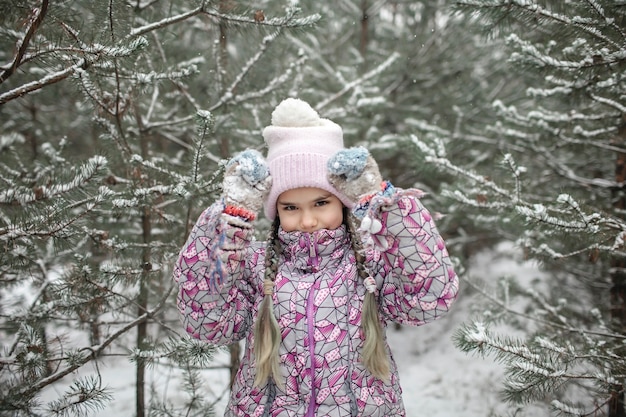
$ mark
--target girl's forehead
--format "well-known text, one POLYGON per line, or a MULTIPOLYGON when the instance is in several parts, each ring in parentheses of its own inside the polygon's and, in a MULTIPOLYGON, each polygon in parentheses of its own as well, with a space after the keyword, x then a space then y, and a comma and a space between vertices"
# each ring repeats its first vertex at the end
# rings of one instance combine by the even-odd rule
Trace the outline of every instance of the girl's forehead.
POLYGON ((333 196, 333 194, 328 191, 319 188, 311 187, 301 187, 289 190, 288 190, 280 194, 278 198, 278 203, 283 204, 288 202, 291 203, 300 203, 320 200, 321 199, 325 199, 333 196))

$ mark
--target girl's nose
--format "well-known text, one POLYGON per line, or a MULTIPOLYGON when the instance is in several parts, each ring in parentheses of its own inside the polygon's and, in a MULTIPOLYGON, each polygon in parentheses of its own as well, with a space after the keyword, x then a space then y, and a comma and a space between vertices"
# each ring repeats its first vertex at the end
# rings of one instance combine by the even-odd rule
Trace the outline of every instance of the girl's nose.
POLYGON ((308 211, 304 211, 301 218, 301 226, 303 230, 309 230, 315 228, 317 224, 317 219, 312 213, 308 211))

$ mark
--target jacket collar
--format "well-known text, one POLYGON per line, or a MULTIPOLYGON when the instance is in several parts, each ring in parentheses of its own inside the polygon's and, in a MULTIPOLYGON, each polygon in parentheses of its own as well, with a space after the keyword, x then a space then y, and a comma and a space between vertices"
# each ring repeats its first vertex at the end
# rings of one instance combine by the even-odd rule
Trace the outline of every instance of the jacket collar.
POLYGON ((331 230, 327 229, 321 229, 311 233, 298 231, 286 232, 280 228, 278 236, 282 247, 282 252, 285 258, 285 263, 290 264, 297 269, 307 272, 316 272, 320 270, 339 263, 343 259, 345 252, 351 250, 349 238, 345 225, 341 225, 339 228, 331 230))

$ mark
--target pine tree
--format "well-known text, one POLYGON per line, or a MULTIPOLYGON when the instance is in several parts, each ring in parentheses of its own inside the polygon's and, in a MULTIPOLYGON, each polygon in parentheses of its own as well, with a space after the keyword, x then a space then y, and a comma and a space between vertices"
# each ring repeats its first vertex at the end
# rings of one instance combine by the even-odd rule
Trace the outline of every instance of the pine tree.
MULTIPOLYGON (((537 260, 547 278, 525 287, 504 277, 496 288, 484 290, 491 302, 482 314, 459 331, 456 340, 462 350, 494 356, 506 365, 507 372, 503 390, 506 400, 515 407, 545 401, 557 415, 625 415, 623 382, 626 369, 624 357, 624 238, 624 183, 626 63, 626 6, 623 2, 592 0, 550 1, 510 0, 457 0, 459 14, 488 32, 494 40, 506 40, 511 78, 525 82, 524 96, 508 102, 497 96, 492 102, 493 122, 480 126, 466 119, 457 132, 429 130, 411 139, 429 162, 457 177, 444 191, 454 209, 470 223, 496 232, 501 239, 513 240, 522 248, 527 258, 537 260), (450 154, 477 134, 501 153, 499 168, 457 160, 450 154), (522 336, 503 335, 495 328, 502 322, 522 327, 522 336)), ((478 147, 473 154, 490 162, 494 148, 478 147)))

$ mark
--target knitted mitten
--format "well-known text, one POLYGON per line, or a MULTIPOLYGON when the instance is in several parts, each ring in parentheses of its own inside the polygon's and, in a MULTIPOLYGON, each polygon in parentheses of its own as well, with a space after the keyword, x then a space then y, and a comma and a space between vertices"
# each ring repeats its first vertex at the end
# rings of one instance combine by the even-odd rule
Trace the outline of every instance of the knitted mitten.
POLYGON ((344 194, 353 201, 357 202, 364 196, 373 194, 381 190, 382 178, 377 165, 374 159, 364 147, 354 147, 339 151, 330 158, 327 165, 328 169, 328 179, 332 186, 340 192, 344 194))
POLYGON ((376 162, 366 149, 362 147, 356 147, 342 150, 333 155, 328 162, 328 180, 337 190, 356 202, 353 213, 361 222, 359 229, 370 233, 375 246, 382 249, 386 249, 388 245, 384 237, 373 236, 382 231, 383 226, 375 213, 383 202, 393 194, 395 189, 389 181, 383 181, 376 162))
POLYGON ((239 215, 238 208, 244 209, 240 212, 256 215, 263 205, 263 201, 269 192, 272 179, 269 173, 268 167, 261 153, 255 150, 247 150, 234 157, 227 163, 223 181, 223 196, 227 207, 234 207, 235 212, 229 214, 239 215))

